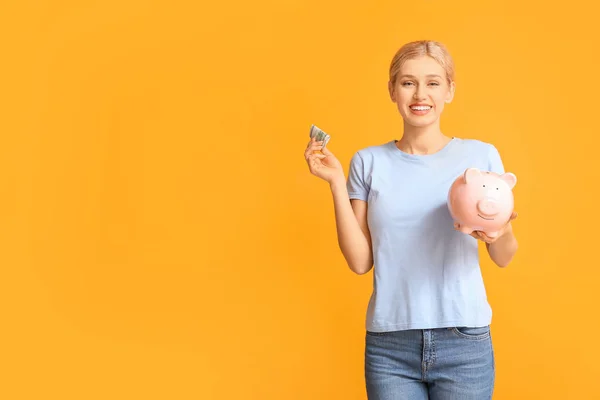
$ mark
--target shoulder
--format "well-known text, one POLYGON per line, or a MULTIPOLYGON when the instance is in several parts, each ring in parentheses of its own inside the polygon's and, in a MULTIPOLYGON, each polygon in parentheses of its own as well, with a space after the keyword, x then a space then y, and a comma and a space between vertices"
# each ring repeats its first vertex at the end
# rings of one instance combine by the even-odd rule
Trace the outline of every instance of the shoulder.
POLYGON ((359 160, 364 163, 372 163, 374 159, 384 156, 389 155, 390 151, 390 146, 394 145, 392 140, 384 143, 369 146, 358 149, 360 150, 355 151, 352 157, 353 160, 359 160))
POLYGON ((481 154, 489 154, 497 151, 496 147, 491 143, 476 139, 468 138, 459 139, 460 144, 464 150, 481 154))
POLYGON ((480 165, 481 168, 501 174, 504 172, 504 167, 502 159, 496 146, 491 143, 475 139, 462 139, 461 141, 462 145, 461 154, 475 165, 480 165))

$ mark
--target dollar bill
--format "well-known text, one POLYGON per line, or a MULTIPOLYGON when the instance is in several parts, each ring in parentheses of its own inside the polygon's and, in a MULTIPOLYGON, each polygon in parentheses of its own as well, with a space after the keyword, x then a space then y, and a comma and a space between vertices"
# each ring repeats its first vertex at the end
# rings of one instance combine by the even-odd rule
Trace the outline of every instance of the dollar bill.
POLYGON ((315 138, 316 141, 323 141, 323 147, 325 147, 329 141, 330 139, 330 135, 329 135, 319 128, 313 124, 312 126, 311 124, 310 134, 310 138, 316 137, 315 138))

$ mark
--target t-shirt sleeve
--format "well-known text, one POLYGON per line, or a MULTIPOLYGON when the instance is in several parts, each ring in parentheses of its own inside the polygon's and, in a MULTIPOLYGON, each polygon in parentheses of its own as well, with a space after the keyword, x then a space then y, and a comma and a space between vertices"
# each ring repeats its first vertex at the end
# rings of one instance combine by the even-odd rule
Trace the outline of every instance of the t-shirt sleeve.
POLYGON ((365 179, 365 169, 364 160, 357 151, 352 158, 350 164, 347 182, 347 189, 350 199, 359 199, 365 201, 367 201, 370 188, 365 179))
POLYGON ((500 175, 505 173, 503 162, 499 153, 496 147, 492 145, 488 145, 490 146, 488 158, 488 165, 489 171, 494 172, 500 175))

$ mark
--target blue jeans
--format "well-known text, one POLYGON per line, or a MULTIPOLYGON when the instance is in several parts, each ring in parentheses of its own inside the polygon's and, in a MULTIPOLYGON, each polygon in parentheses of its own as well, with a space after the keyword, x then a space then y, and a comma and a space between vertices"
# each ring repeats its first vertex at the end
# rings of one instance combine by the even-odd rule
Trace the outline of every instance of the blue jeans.
POLYGON ((438 400, 486 400, 492 398, 495 378, 495 366, 490 326, 473 328, 461 327, 387 332, 379 333, 366 331, 365 362, 365 374, 368 400, 398 400, 402 399, 415 400, 427 399, 438 400))

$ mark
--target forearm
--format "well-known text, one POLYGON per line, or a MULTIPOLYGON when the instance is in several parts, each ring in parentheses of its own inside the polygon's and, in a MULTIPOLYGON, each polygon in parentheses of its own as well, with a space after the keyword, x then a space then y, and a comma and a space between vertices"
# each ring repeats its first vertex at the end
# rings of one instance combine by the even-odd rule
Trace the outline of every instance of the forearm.
POLYGON ((350 269, 357 274, 365 274, 371 269, 373 262, 370 239, 362 229, 354 213, 347 190, 345 180, 340 179, 330 184, 333 197, 338 243, 341 251, 350 269))
POLYGON ((512 260, 518 248, 518 243, 512 229, 512 225, 509 224, 504 234, 491 244, 486 244, 487 250, 492 260, 496 264, 501 267, 506 267, 512 260))

